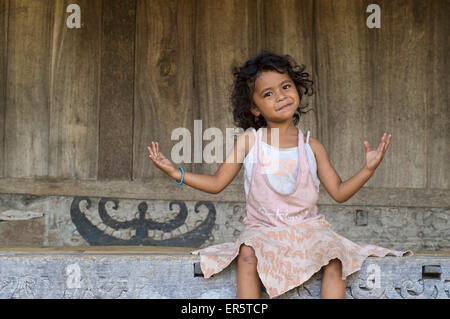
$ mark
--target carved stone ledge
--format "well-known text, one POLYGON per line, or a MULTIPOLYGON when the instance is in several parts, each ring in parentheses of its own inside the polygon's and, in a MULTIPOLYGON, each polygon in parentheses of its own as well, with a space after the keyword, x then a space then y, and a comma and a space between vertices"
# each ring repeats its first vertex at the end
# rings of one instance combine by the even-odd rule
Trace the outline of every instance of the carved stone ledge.
MULTIPOLYGON (((98 247, 42 248, 21 249, 16 247, 0 248, 0 298, 154 298, 236 298, 235 261, 222 272, 208 279, 203 278, 194 265, 199 262, 198 256, 188 254, 189 248, 175 248, 172 255, 165 249, 150 247, 136 247, 106 248, 98 247)), ((450 299, 450 254, 436 255, 421 255, 406 257, 370 257, 365 261, 361 270, 347 277, 346 298, 427 299, 450 299)), ((320 298, 321 280, 322 273, 318 272, 301 286, 291 290, 277 298, 312 299, 320 298)), ((268 298, 267 294, 263 293, 263 298, 268 298)))

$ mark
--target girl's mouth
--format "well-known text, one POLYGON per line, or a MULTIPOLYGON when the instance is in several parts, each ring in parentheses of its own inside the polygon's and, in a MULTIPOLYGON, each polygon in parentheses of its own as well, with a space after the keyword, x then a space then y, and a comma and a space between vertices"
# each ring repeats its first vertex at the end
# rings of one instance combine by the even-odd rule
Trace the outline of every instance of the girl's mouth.
POLYGON ((276 112, 281 111, 285 110, 289 108, 291 104, 288 104, 284 106, 277 110, 278 111, 276 112))

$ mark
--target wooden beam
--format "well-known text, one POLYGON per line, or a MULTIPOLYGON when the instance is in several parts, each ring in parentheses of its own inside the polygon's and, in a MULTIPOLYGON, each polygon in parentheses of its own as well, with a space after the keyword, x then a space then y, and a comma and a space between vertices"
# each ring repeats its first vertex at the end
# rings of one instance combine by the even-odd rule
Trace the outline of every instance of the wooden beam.
MULTIPOLYGON (((115 198, 138 199, 171 200, 175 199, 193 201, 238 202, 245 202, 245 195, 242 182, 234 181, 223 191, 217 195, 205 193, 185 185, 181 187, 176 185, 175 181, 168 178, 155 178, 150 181, 137 182, 119 181, 87 181, 38 179, 0 178, 0 193, 19 194, 28 194, 40 196, 65 196, 110 197, 115 198)), ((376 188, 364 187, 344 204, 335 203, 321 186, 318 205, 367 206, 410 207, 450 207, 450 191, 443 189, 384 188, 376 188)))

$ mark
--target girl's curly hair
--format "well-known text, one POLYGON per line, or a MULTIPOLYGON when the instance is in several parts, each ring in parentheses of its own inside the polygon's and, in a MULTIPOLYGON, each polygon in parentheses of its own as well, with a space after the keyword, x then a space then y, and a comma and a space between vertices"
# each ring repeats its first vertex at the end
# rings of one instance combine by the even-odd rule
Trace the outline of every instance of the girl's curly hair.
MULTIPOLYGON (((250 111, 250 106, 255 105, 252 98, 255 87, 255 82, 261 72, 271 70, 288 75, 293 81, 297 89, 301 103, 302 95, 312 95, 312 87, 313 81, 308 79, 309 74, 304 71, 306 67, 304 65, 298 66, 290 55, 278 55, 268 51, 263 50, 256 56, 246 62, 240 67, 233 67, 234 82, 231 89, 231 100, 233 116, 235 125, 246 130, 251 127, 257 129, 268 126, 263 116, 259 116, 256 120, 254 115, 250 111)), ((307 113, 307 111, 303 111, 307 106, 302 107, 300 104, 294 115, 294 124, 297 125, 300 119, 301 113, 307 113)))

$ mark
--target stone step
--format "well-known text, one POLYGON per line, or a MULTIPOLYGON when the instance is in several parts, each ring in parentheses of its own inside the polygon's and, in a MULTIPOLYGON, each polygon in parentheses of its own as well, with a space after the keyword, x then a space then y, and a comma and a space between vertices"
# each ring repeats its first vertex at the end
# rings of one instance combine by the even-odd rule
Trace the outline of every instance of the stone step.
MULTIPOLYGON (((189 254, 194 248, 146 246, 33 247, 2 246, 0 250, 0 299, 21 298, 140 298, 180 298, 199 299, 204 298, 221 299, 236 298, 236 273, 235 261, 223 271, 208 279, 203 278, 199 265, 199 256, 189 254)), ((414 256, 404 257, 370 257, 366 259, 361 270, 348 277, 346 281, 347 287, 346 298, 433 299, 450 299, 450 251, 417 251, 414 256)), ((313 299, 320 299, 321 272, 318 272, 305 283, 276 298, 313 299)), ((269 298, 264 291, 261 297, 269 298)))

